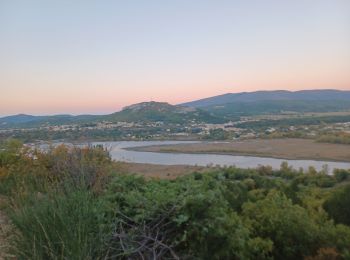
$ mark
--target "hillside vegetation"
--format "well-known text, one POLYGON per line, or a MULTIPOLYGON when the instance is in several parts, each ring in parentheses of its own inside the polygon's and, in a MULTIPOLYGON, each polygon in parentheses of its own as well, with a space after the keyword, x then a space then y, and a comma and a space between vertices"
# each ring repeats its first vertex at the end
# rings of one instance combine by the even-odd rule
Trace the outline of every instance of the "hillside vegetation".
POLYGON ((265 114, 269 114, 292 113, 290 112, 299 113, 304 113, 315 112, 322 113, 334 111, 346 111, 350 110, 350 99, 348 100, 264 100, 260 101, 244 102, 238 101, 233 103, 229 103, 221 105, 210 106, 202 108, 203 109, 214 114, 215 115, 233 119, 240 116, 251 116, 265 114))
POLYGON ((185 106, 200 108, 221 117, 232 119, 236 119, 240 116, 248 116, 266 114, 276 114, 290 112, 298 113, 317 112, 346 111, 350 110, 350 91, 328 90, 305 90, 292 92, 292 91, 279 90, 277 91, 260 91, 252 92, 230 93, 198 100, 182 104, 185 106))
POLYGON ((0 151, 0 193, 9 200, 5 210, 11 221, 15 231, 9 242, 11 246, 8 253, 19 259, 304 259, 350 259, 350 233, 348 204, 350 171, 338 170, 333 177, 311 168, 304 173, 291 169, 285 162, 279 171, 274 171, 269 167, 246 170, 231 168, 214 169, 208 173, 195 173, 172 180, 150 179, 123 173, 102 147, 70 148, 62 146, 43 152, 26 150, 18 141, 8 141, 0 151))
POLYGON ((187 107, 179 106, 174 106, 167 103, 159 102, 145 102, 126 107, 121 111, 110 115, 106 117, 108 119, 112 121, 139 122, 157 122, 172 123, 176 123, 180 124, 193 122, 194 123, 200 123, 204 122, 211 123, 222 123, 226 121, 219 117, 214 116, 210 113, 199 109, 187 107))
POLYGON ((269 91, 242 92, 238 93, 229 93, 217 96, 202 99, 184 103, 182 105, 194 107, 207 107, 221 105, 230 103, 241 102, 248 102, 264 101, 268 100, 273 101, 301 101, 299 100, 308 101, 315 101, 338 100, 350 101, 350 91, 346 91, 334 90, 331 89, 327 90, 312 90, 290 91, 283 90, 269 91))
POLYGON ((163 102, 142 102, 144 103, 135 104, 124 108, 122 111, 107 115, 80 115, 76 116, 66 115, 42 116, 34 116, 21 114, 17 115, 0 118, 0 128, 24 127, 25 128, 51 125, 76 124, 87 124, 105 121, 118 122, 141 122, 145 123, 150 122, 162 122, 166 124, 178 124, 201 123, 222 123, 227 121, 221 117, 215 116, 210 112, 195 108, 171 105, 163 102))
POLYGON ((222 123, 232 120, 239 120, 241 116, 250 116, 266 114, 303 113, 315 112, 319 113, 345 111, 350 111, 350 91, 328 90, 308 90, 292 92, 279 90, 281 91, 265 91, 234 93, 230 93, 185 103, 178 105, 173 105, 163 102, 144 102, 125 107, 123 110, 107 115, 81 115, 75 116, 69 115, 35 116, 22 114, 0 118, 0 128, 24 128, 70 124, 92 124, 105 121, 118 122, 139 122, 143 123, 156 122, 162 122, 166 124, 216 123, 222 123))

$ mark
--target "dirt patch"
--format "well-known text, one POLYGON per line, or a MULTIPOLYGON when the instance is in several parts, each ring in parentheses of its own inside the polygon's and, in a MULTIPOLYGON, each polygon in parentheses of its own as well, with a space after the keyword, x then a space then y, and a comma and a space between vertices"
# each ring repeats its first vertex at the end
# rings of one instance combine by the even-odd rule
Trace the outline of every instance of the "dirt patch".
POLYGON ((186 144, 168 145, 154 146, 134 148, 134 150, 156 152, 190 153, 212 153, 219 154, 242 155, 269 157, 285 159, 306 159, 319 160, 350 162, 350 145, 322 143, 318 143, 312 140, 306 139, 253 139, 255 140, 250 140, 226 142, 207 142, 192 144, 186 144))

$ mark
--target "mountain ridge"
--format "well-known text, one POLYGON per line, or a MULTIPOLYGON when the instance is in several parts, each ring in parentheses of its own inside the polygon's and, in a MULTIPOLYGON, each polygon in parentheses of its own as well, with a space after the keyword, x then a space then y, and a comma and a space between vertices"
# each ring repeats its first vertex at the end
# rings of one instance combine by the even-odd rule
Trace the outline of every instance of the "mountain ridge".
POLYGON ((172 105, 168 103, 151 101, 152 102, 143 102, 124 107, 121 111, 105 115, 79 115, 75 116, 71 115, 34 116, 33 115, 19 114, 0 118, 0 128, 26 125, 27 126, 36 126, 45 124, 47 125, 71 123, 84 123, 106 121, 116 122, 120 121, 129 122, 153 122, 162 121, 168 123, 184 123, 195 122, 222 123, 224 120, 215 116, 211 115, 211 113, 200 109, 178 105, 172 105))
POLYGON ((221 105, 229 103, 238 102, 252 102, 266 100, 264 101, 273 100, 350 100, 350 91, 345 90, 327 89, 318 90, 317 88, 313 90, 303 90, 295 91, 281 90, 265 91, 267 90, 260 91, 248 92, 230 93, 209 97, 188 102, 182 103, 179 105, 198 107, 196 108, 205 107, 216 105, 221 105))
POLYGON ((350 110, 350 91, 342 90, 326 89, 328 90, 312 90, 290 91, 284 90, 229 93, 174 105, 164 102, 142 102, 124 107, 121 111, 105 115, 68 115, 36 116, 24 114, 19 114, 0 118, 0 128, 19 127, 23 126, 27 127, 45 125, 98 122, 103 121, 149 122, 162 121, 168 123, 187 123, 192 122, 221 123, 226 121, 235 119, 240 116, 274 113, 280 113, 284 111, 292 111, 300 113, 307 112, 316 112, 339 111, 350 110))

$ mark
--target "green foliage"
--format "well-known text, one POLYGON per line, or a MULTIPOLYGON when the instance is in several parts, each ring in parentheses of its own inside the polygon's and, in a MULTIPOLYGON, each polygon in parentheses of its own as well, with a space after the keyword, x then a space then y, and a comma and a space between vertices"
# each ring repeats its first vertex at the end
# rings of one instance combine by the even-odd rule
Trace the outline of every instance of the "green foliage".
POLYGON ((334 176, 337 181, 340 182, 350 179, 350 170, 340 169, 336 169, 334 172, 334 176))
POLYGON ((110 115, 105 116, 106 119, 111 121, 140 122, 154 122, 161 121, 164 123, 181 124, 193 122, 221 123, 226 121, 221 117, 217 117, 206 111, 200 109, 192 108, 187 108, 179 106, 174 106, 167 103, 151 101, 133 105, 125 108, 121 111, 110 115))
POLYGON ((248 202, 243 207, 243 216, 247 217, 256 235, 263 238, 272 240, 274 245, 273 255, 277 259, 291 259, 302 258, 303 255, 308 255, 318 248, 319 243, 321 243, 318 227, 312 220, 305 209, 297 205, 293 205, 292 201, 282 194, 277 192, 270 192, 266 198, 255 203, 248 202))
POLYGON ((103 238, 100 231, 100 216, 102 209, 98 202, 88 190, 76 190, 72 187, 64 194, 58 193, 53 193, 36 198, 36 201, 31 205, 26 205, 21 208, 14 210, 11 216, 12 222, 17 231, 13 244, 16 256, 20 259, 95 259, 103 245, 103 238))
POLYGON ((75 148, 57 147, 44 152, 26 149, 12 141, 0 153, 1 157, 0 193, 11 199, 8 212, 16 231, 12 240, 13 252, 18 259, 141 259, 259 259, 318 259, 323 256, 350 257, 350 244, 349 209, 350 185, 344 187, 349 172, 337 171, 334 176, 310 169, 305 173, 293 169, 287 163, 283 163, 277 172, 270 167, 262 167, 258 169, 216 168, 207 173, 195 173, 172 180, 148 179, 128 174, 122 174, 111 160, 107 152, 100 147, 75 148))
POLYGON ((8 140, 2 144, 2 148, 0 145, 0 167, 8 167, 14 164, 15 164, 19 157, 23 144, 19 141, 15 139, 10 139, 8 140))
POLYGON ((346 185, 348 186, 343 187, 331 194, 331 196, 325 201, 324 206, 325 209, 332 218, 338 223, 347 224, 345 225, 350 225, 350 185, 346 185))
POLYGON ((229 135, 230 134, 226 131, 222 129, 211 129, 208 135, 204 136, 204 139, 213 140, 223 140, 228 139, 229 135))
POLYGON ((258 100, 260 101, 241 102, 237 101, 233 103, 229 103, 223 104, 219 106, 215 105, 204 108, 218 116, 224 116, 228 118, 234 118, 238 116, 247 116, 265 114, 276 114, 280 113, 284 111, 291 111, 300 113, 311 112, 318 112, 341 111, 350 109, 350 102, 347 100, 337 100, 335 103, 334 100, 327 100, 323 101, 317 100, 258 100))
POLYGON ((243 122, 239 124, 235 125, 240 128, 251 129, 265 129, 268 127, 290 126, 293 125, 293 126, 306 125, 310 126, 313 125, 320 125, 326 123, 336 123, 349 122, 350 120, 350 116, 348 115, 344 115, 339 116, 327 116, 303 117, 289 118, 274 120, 267 120, 269 119, 264 120, 248 122, 243 122))
MULTIPOLYGON (((126 235, 135 239, 135 231, 141 237, 139 226, 144 227, 140 230, 150 229, 150 233, 155 232, 152 223, 158 219, 165 219, 166 225, 157 230, 158 236, 181 257, 191 256, 201 259, 236 259, 249 258, 255 254, 266 255, 271 251, 272 243, 250 237, 249 231, 231 205, 235 206, 233 200, 228 201, 226 197, 229 191, 229 186, 223 186, 225 178, 217 179, 217 175, 206 175, 199 179, 195 175, 172 181, 153 180, 145 182, 141 177, 124 176, 116 177, 110 187, 108 198, 112 205, 118 205, 116 222, 115 224, 117 232, 121 233, 120 226, 127 220, 122 216, 127 216, 128 224, 122 228, 126 235)), ((128 245, 128 252, 123 251, 118 241, 111 240, 109 253, 113 254, 133 256, 130 252, 134 252, 138 244, 131 245, 128 239, 123 245, 128 245)))
POLYGON ((0 193, 9 196, 10 200, 9 216, 16 231, 12 244, 14 254, 20 259, 95 259, 103 245, 102 220, 102 209, 103 201, 97 197, 103 190, 108 179, 111 161, 107 153, 102 148, 69 148, 61 146, 44 152, 38 151, 30 151, 24 148, 3 150, 5 159, 15 155, 16 160, 6 160, 3 166, 5 174, 0 177, 0 193))

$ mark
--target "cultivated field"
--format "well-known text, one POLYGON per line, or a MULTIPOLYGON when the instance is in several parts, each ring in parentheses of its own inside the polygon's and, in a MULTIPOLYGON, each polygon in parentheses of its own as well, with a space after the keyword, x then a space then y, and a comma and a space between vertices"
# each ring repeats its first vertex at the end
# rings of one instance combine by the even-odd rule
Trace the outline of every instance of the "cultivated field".
POLYGON ((350 162, 350 145, 322 143, 318 143, 312 140, 306 139, 253 139, 255 140, 250 140, 226 142, 206 142, 194 144, 165 145, 133 148, 133 150, 157 152, 191 153, 210 153, 221 154, 244 155, 279 158, 286 159, 306 159, 321 160, 350 162))

